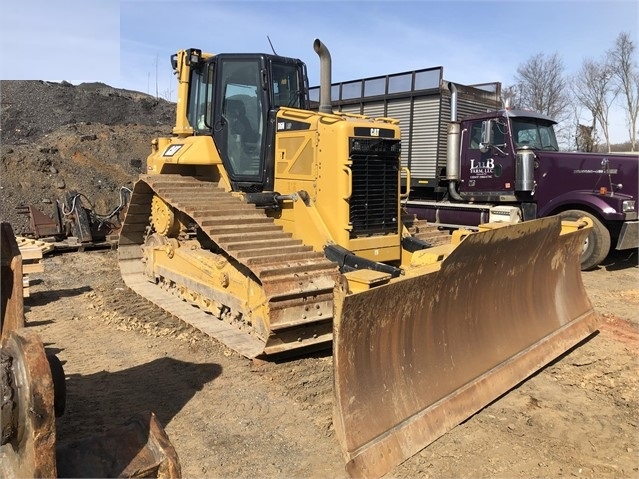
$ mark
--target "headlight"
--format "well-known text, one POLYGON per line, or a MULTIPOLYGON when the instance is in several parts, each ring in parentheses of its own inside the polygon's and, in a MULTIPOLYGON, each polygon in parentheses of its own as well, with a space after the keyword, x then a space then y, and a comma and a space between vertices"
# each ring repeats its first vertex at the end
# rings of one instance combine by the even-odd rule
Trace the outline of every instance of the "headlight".
POLYGON ((622 203, 622 210, 624 213, 627 212, 631 212, 635 211, 635 201, 633 200, 624 200, 622 203))

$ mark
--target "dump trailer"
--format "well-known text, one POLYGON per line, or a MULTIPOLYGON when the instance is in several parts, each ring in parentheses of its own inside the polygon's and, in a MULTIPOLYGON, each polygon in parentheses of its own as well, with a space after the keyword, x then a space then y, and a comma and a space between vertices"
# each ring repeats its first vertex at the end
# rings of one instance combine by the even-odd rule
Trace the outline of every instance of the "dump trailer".
POLYGON ((154 139, 144 174, 134 186, 119 240, 118 254, 123 280, 136 292, 247 357, 278 357, 334 347, 335 423, 351 475, 380 476, 591 333, 598 324, 579 277, 578 248, 592 225, 587 219, 562 223, 557 217, 518 225, 483 225, 480 232, 457 230, 453 236, 402 211, 401 179, 411 175, 401 164, 402 139, 397 119, 333 113, 330 94, 330 53, 317 38, 312 45, 320 58, 321 89, 319 111, 311 111, 306 66, 301 60, 268 54, 209 54, 193 48, 179 51, 170 59, 178 80, 176 118, 172 136, 154 139))
MULTIPOLYGON (((374 114, 399 118, 402 131, 402 164, 410 169, 410 195, 406 204, 408 211, 427 221, 449 228, 477 228, 479 224, 490 222, 517 222, 557 215, 570 221, 587 215, 594 224, 582 249, 582 270, 594 268, 603 261, 611 249, 623 250, 639 248, 639 222, 637 210, 639 158, 637 154, 560 152, 554 129, 555 120, 536 112, 504 108, 500 100, 501 86, 498 82, 466 86, 445 80, 442 66, 426 69, 335 83, 331 86, 337 95, 332 102, 335 109, 343 112, 374 114)), ((318 86, 311 89, 312 108, 318 108, 318 86)))

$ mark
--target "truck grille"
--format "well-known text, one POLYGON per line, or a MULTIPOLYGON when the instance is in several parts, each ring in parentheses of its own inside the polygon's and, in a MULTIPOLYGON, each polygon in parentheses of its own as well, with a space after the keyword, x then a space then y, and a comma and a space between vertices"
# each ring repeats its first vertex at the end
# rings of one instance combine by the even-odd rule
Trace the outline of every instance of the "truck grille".
POLYGON ((349 156, 352 163, 352 194, 350 200, 350 222, 352 226, 349 238, 377 235, 393 234, 398 232, 398 195, 400 140, 394 139, 368 138, 350 138, 349 156))

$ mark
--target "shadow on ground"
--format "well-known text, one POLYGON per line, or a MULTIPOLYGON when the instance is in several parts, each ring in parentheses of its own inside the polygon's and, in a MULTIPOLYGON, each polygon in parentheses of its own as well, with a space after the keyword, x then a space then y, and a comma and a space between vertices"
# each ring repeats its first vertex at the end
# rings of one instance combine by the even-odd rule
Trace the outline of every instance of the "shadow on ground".
POLYGON ((219 376, 223 370, 220 365, 213 363, 198 364, 180 361, 169 357, 163 357, 142 365, 115 372, 104 371, 88 375, 72 375, 67 378, 66 385, 67 395, 66 402, 67 406, 65 414, 57 420, 58 440, 66 441, 105 431, 114 425, 122 424, 134 414, 146 410, 154 412, 164 428, 170 421, 204 385, 219 376))
POLYGON ((637 249, 631 249, 627 250, 612 250, 599 267, 606 269, 608 271, 616 271, 635 267, 639 267, 639 255, 637 249))

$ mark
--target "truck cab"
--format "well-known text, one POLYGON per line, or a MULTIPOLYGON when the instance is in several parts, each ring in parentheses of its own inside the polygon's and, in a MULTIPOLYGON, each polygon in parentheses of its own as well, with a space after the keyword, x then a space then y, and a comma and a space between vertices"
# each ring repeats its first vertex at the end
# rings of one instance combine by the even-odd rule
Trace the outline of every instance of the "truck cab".
MULTIPOLYGON (((557 214, 567 219, 576 219, 581 216, 590 217, 596 225, 584 246, 583 268, 588 269, 603 261, 610 248, 623 249, 639 247, 636 201, 638 193, 638 156, 620 154, 560 152, 554 130, 555 121, 543 114, 519 110, 501 110, 465 118, 461 123, 460 148, 460 180, 457 184, 457 191, 462 201, 470 203, 488 203, 500 206, 504 221, 528 220, 557 214)), ((499 215, 494 213, 493 220, 499 215)))
POLYGON ((542 150, 555 152, 559 150, 553 126, 554 122, 545 116, 531 113, 524 117, 514 112, 506 111, 503 116, 492 116, 468 119, 462 122, 461 179, 459 190, 461 195, 472 201, 522 201, 531 200, 531 193, 535 190, 534 167, 534 151, 542 150))

